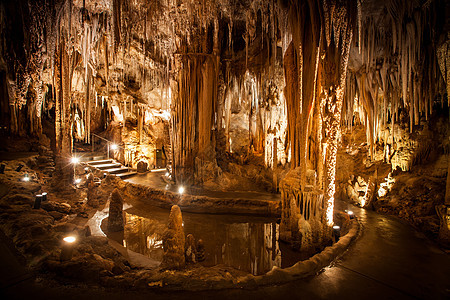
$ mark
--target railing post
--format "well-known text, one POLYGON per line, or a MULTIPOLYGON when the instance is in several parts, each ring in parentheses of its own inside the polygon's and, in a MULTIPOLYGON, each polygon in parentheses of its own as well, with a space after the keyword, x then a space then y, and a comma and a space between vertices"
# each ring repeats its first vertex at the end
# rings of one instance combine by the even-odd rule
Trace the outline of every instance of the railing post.
POLYGON ((92 152, 94 152, 94 136, 95 135, 91 134, 91 138, 92 152))
POLYGON ((107 159, 109 159, 109 158, 110 154, 109 156, 110 148, 110 144, 111 143, 107 142, 107 159))

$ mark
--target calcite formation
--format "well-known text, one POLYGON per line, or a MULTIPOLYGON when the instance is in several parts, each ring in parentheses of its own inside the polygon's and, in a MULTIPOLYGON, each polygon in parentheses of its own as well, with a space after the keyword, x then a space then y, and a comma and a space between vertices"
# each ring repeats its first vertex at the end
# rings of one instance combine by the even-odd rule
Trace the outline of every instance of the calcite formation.
POLYGON ((180 269, 184 267, 186 262, 185 257, 185 237, 184 233, 182 215, 179 206, 175 205, 171 207, 169 218, 168 227, 163 237, 163 242, 164 254, 161 266, 168 269, 180 269))
POLYGON ((108 231, 113 232, 123 231, 124 229, 125 221, 124 223, 123 201, 122 195, 120 193, 116 187, 111 194, 110 199, 109 209, 108 226, 108 231))

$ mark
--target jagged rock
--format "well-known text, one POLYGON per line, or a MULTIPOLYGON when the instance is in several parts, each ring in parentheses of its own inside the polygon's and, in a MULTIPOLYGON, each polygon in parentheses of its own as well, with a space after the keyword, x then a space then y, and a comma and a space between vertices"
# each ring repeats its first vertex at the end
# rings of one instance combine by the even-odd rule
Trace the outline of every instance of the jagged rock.
POLYGON ((62 219, 65 215, 66 214, 56 211, 50 211, 49 214, 51 216, 56 220, 58 220, 62 219))
POLYGON ((108 225, 108 231, 113 232, 123 231, 124 229, 124 222, 123 203, 123 199, 118 189, 114 189, 111 195, 110 200, 109 212, 108 225))
MULTIPOLYGON (((92 179, 90 181, 88 178, 88 182, 87 187, 88 185, 87 194, 87 204, 93 207, 98 207, 99 203, 97 195, 97 188, 95 184, 92 179)), ((88 177, 91 178, 91 176, 88 177)))
POLYGON ((147 162, 141 161, 139 161, 137 165, 137 172, 139 173, 143 173, 147 172, 148 168, 148 166, 147 162))
POLYGON ((178 205, 172 206, 169 218, 168 228, 164 234, 163 239, 163 244, 164 254, 161 266, 167 269, 182 269, 185 265, 185 240, 181 210, 178 205))
POLYGON ((195 239, 193 235, 192 234, 188 234, 186 238, 185 251, 186 264, 187 263, 196 263, 196 252, 197 252, 196 248, 195 239))
POLYGON ((42 202, 41 207, 43 209, 47 211, 56 211, 65 214, 69 214, 71 211, 71 207, 69 204, 65 203, 61 203, 53 201, 45 201, 47 202, 42 202))

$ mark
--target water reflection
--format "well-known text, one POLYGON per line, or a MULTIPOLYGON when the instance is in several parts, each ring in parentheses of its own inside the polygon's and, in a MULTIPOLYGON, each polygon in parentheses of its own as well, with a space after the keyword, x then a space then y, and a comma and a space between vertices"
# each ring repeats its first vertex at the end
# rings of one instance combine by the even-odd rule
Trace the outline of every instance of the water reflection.
POLYGON ((155 220, 149 219, 132 214, 126 212, 126 224, 124 232, 124 238, 123 245, 129 250, 143 254, 155 260, 161 261, 163 256, 162 239, 162 234, 165 228, 164 224, 155 220))
MULTIPOLYGON (((230 266, 256 275, 265 273, 273 268, 273 266, 284 267, 291 265, 299 259, 299 254, 294 253, 281 244, 281 251, 278 239, 279 225, 269 219, 243 216, 208 215, 183 213, 185 235, 193 234, 196 240, 203 239, 206 251, 205 260, 200 263, 204 266, 212 266, 221 264, 230 266)), ((143 254, 157 261, 161 261, 163 255, 162 236, 167 224, 168 212, 156 209, 149 212, 130 210, 126 212, 126 225, 123 234, 119 241, 129 250, 143 254)))

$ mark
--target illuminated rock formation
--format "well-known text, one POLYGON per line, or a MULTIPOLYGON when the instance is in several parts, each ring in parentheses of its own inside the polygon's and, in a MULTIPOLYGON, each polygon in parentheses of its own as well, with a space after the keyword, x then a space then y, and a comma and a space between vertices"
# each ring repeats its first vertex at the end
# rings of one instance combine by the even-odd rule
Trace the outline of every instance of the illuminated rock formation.
POLYGON ((170 212, 169 219, 168 228, 164 234, 163 238, 163 242, 164 254, 161 266, 168 269, 182 269, 185 265, 185 237, 184 233, 182 215, 179 206, 173 205, 170 212))

